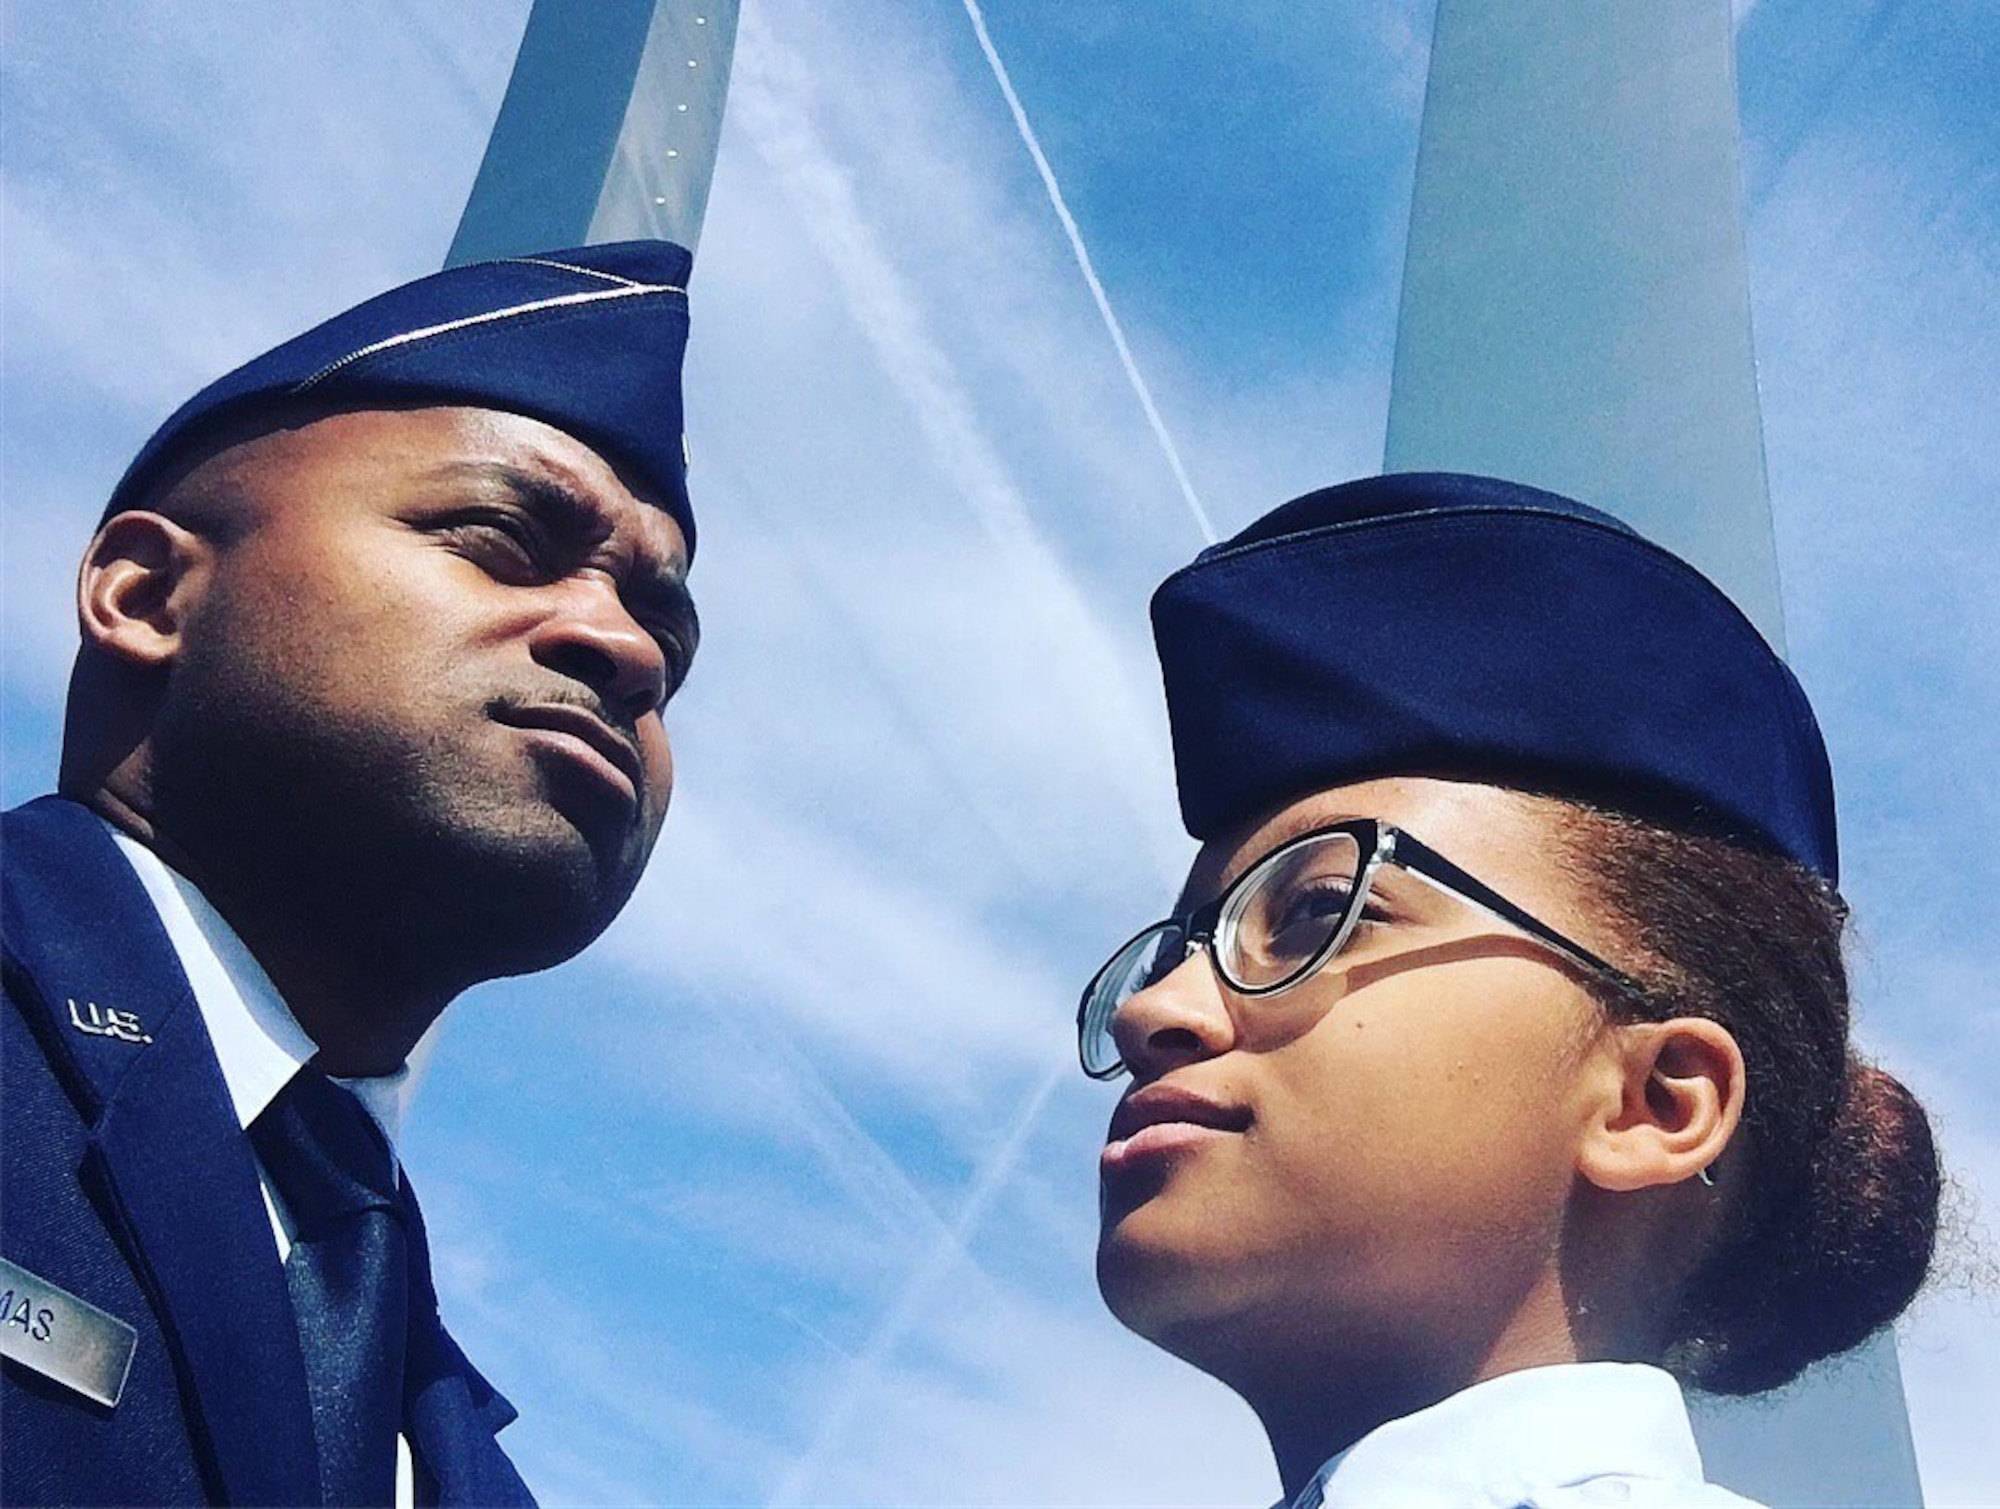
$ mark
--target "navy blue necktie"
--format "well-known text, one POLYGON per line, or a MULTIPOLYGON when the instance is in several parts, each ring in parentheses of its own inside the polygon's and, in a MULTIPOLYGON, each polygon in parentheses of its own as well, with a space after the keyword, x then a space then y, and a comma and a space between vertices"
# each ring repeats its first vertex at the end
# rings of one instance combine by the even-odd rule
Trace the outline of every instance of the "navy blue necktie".
POLYGON ((356 1098, 310 1066, 301 1070, 252 1126, 251 1141, 293 1221, 294 1236, 285 1274, 300 1334, 325 1505, 384 1505, 394 1501, 396 1440, 402 1416, 409 1307, 409 1242, 394 1160, 383 1135, 356 1098))
POLYGON ((416 1458, 415 1499, 418 1505, 531 1506, 534 1498, 495 1439, 496 1432, 515 1418, 514 1408, 479 1375, 441 1325, 432 1281, 424 1225, 418 1204, 404 1185, 410 1247, 410 1325, 406 1368, 404 1417, 416 1458))

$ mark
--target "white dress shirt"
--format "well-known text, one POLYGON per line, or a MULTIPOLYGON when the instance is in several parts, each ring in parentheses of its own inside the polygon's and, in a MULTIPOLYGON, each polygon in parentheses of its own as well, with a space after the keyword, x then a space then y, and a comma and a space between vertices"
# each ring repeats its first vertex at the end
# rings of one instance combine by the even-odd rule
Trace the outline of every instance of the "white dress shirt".
POLYGON ((1476 1384, 1414 1414, 1383 1424, 1327 1463, 1293 1502, 1293 1509, 1647 1509, 1757 1509, 1751 1502, 1706 1481, 1681 1391, 1673 1376, 1653 1366, 1618 1363, 1582 1363, 1530 1368, 1476 1384))
MULTIPOLYGON (((239 1125, 246 1131, 317 1050, 266 973, 234 931, 192 883, 164 863, 150 848, 106 823, 107 829, 130 863, 153 904, 189 984, 215 1052, 239 1125)), ((393 1075, 335 1080, 358 1097, 394 1149, 413 1076, 407 1064, 393 1075)), ((280 1195, 252 1150, 280 1262, 290 1254, 294 1225, 280 1195)), ((398 1433, 396 1509, 409 1509, 414 1502, 412 1456, 407 1438, 398 1433)))

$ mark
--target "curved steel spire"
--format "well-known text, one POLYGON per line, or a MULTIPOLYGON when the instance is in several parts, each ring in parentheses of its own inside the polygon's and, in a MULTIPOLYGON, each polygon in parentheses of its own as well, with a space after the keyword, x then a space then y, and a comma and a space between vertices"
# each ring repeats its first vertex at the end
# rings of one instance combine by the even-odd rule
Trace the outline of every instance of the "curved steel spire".
POLYGON ((737 26, 738 0, 535 0, 492 136, 448 256, 447 266, 554 247, 647 237, 662 238, 696 250, 712 180, 737 26))
MULTIPOLYGON (((1765 468, 1744 237, 1732 17, 1729 0, 1610 4, 1595 0, 1440 0, 1433 46, 1399 324, 1387 443, 1388 468, 1490 472, 1573 495, 1614 512, 1706 571, 1782 652, 1783 616, 1765 468)), ((1698 1405, 1697 1428, 1711 1476, 1768 1504, 1920 1504, 1921 1492, 1894 1339, 1883 1336, 1846 1363, 1761 1400, 1698 1405)))

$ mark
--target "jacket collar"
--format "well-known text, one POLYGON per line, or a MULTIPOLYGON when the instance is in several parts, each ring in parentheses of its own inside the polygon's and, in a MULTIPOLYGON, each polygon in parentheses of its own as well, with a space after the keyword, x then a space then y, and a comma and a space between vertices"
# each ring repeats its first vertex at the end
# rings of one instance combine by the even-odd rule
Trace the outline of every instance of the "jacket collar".
MULTIPOLYGON (((137 875, 172 946, 199 1009, 235 1109, 238 1125, 246 1131, 317 1051, 317 1045, 293 1015, 275 984, 244 942, 193 882, 177 872, 143 843, 104 824, 111 838, 137 875)), ((407 1063, 390 1075, 336 1080, 364 1105, 394 1149, 413 1076, 407 1063)))
POLYGON ((1428 1408, 1378 1427, 1326 1465, 1296 1502, 1331 1509, 1475 1509, 1531 1503, 1546 1492, 1605 1476, 1654 1482, 1688 1491, 1703 1485, 1702 1466, 1679 1386, 1667 1372, 1639 1364, 1588 1363, 1529 1368, 1476 1384, 1428 1408))
POLYGON ((22 1006, 92 1132, 80 1177, 102 1197, 174 1349, 226 1495, 232 1502, 297 1503, 318 1498, 317 1457, 296 1330, 248 1143, 237 1122, 211 1043, 168 938, 134 873, 92 812, 60 798, 44 798, 5 815, 1 923, 12 976, 25 979, 22 1006))

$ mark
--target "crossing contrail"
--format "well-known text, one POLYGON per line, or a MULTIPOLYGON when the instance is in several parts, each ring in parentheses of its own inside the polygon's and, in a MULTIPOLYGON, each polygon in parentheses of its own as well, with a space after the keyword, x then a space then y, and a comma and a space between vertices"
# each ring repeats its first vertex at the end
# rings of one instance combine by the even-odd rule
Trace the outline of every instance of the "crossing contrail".
POLYGON ((997 1196, 1014 1177, 1032 1131, 1055 1090, 1075 1072, 1067 1057, 1051 1066, 1029 1092, 1001 1146, 984 1162, 973 1186, 949 1222, 930 1245, 921 1265, 907 1282, 887 1315, 877 1325, 860 1355, 850 1357, 845 1376, 807 1452, 794 1463, 766 1502, 773 1509, 800 1504, 871 1389, 879 1384, 883 1369, 936 1299, 941 1286, 968 1257, 970 1239, 997 1196))
POLYGON ((1122 366, 1189 509, 1206 543, 1215 544, 1218 535, 1186 472, 1177 449, 1134 358, 1055 177, 990 36, 978 0, 962 0, 981 49, 1010 110, 1020 136, 1040 176, 1083 277, 1096 304, 1122 366))
MULTIPOLYGON (((1129 674, 1093 603, 1041 538, 1003 455, 983 425, 970 388, 933 330, 889 249, 857 204, 848 173, 835 162, 796 95, 805 66, 774 39, 753 9, 742 14, 730 109, 739 127, 795 199, 884 375, 904 397, 934 458, 1018 576, 1034 608, 1029 621, 1065 649, 1060 671, 1088 737, 1103 741, 1106 763, 1146 835, 1158 824, 1158 805, 1148 794, 1171 785, 1158 739, 1148 739, 1129 674)), ((1076 1070, 1065 1052, 1026 1090, 997 1145, 983 1153, 970 1189, 950 1212, 937 1212, 888 1151, 853 1125, 852 1144, 869 1165, 856 1179, 881 1185, 885 1225, 909 1233, 920 1256, 864 1345, 844 1362, 813 1437, 773 1487, 765 1504, 783 1507, 803 1502, 881 1387, 890 1366, 918 1324, 933 1314, 943 1284, 982 1276, 968 1244, 1014 1177, 1047 1103, 1076 1070)), ((1162 884, 1172 886, 1180 866, 1180 839, 1159 842, 1162 884)), ((829 1089, 826 1111, 838 1128, 853 1123, 829 1089)), ((1187 495, 1206 536, 1214 537, 1190 489, 1187 495)))

